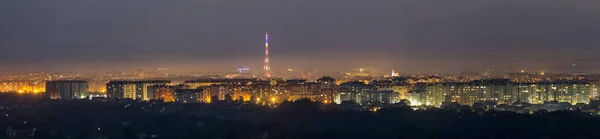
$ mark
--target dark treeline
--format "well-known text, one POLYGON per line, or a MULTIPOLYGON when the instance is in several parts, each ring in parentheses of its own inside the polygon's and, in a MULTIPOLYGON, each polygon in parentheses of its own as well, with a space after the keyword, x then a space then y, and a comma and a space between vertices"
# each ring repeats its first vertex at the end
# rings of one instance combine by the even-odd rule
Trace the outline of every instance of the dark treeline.
POLYGON ((460 139, 514 139, 518 138, 539 139, 587 139, 600 138, 600 118, 586 113, 575 111, 558 111, 552 112, 540 111, 530 114, 521 114, 491 110, 483 111, 466 108, 455 109, 449 108, 442 109, 430 108, 423 110, 414 110, 404 105, 382 108, 375 111, 351 109, 332 105, 326 105, 308 100, 281 103, 274 108, 259 106, 246 102, 219 102, 211 104, 185 104, 163 103, 159 101, 141 102, 129 100, 85 100, 65 101, 51 100, 29 96, 18 96, 0 93, 0 118, 1 138, 13 137, 43 139, 61 139, 65 138, 88 139, 104 138, 117 139, 147 138, 168 139, 322 139, 426 139, 430 138, 441 139, 455 138, 460 139))

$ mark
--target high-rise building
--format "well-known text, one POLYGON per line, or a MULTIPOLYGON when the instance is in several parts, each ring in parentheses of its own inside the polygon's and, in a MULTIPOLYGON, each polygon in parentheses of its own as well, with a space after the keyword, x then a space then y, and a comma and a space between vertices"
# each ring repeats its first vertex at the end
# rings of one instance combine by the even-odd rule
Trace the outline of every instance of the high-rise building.
POLYGON ((117 98, 121 99, 125 98, 141 100, 148 100, 152 98, 154 98, 150 96, 153 95, 148 93, 148 87, 154 85, 166 85, 170 84, 170 81, 162 80, 150 80, 146 81, 111 81, 106 85, 107 95, 111 98, 117 98))
POLYGON ((321 88, 334 88, 332 87, 336 86, 336 80, 333 78, 328 76, 324 76, 316 81, 318 82, 316 83, 319 83, 321 88))
POLYGON ((175 90, 178 89, 178 86, 159 85, 152 85, 147 87, 148 98, 152 100, 162 100, 165 102, 174 102, 175 100, 175 90))
POLYGON ((88 87, 88 83, 87 81, 75 80, 60 80, 58 81, 50 81, 46 82, 46 92, 48 96, 52 99, 61 99, 66 100, 81 99, 85 98, 89 96, 88 87))
POLYGON ((265 52, 264 69, 265 77, 270 78, 272 76, 270 64, 269 59, 269 54, 268 47, 269 49, 268 40, 268 33, 266 33, 265 40, 266 44, 265 42, 265 52))
POLYGON ((412 94, 410 92, 406 97, 413 104, 437 106, 444 102, 456 102, 465 105, 472 105, 475 103, 494 102, 498 104, 518 104, 522 103, 535 104, 544 104, 550 102, 564 102, 574 104, 581 103, 586 104, 590 102, 590 90, 593 90, 587 82, 564 81, 550 82, 524 83, 520 82, 515 83, 507 79, 492 79, 488 80, 478 80, 470 82, 440 83, 433 83, 427 84, 422 93, 418 93, 419 89, 412 94))
MULTIPOLYGON (((175 93, 175 102, 184 103, 190 103, 205 102, 209 102, 205 99, 208 97, 205 97, 204 89, 176 89, 174 95, 175 93)), ((234 99, 236 99, 235 97, 234 99)))
POLYGON ((371 99, 371 95, 376 94, 377 90, 376 86, 375 86, 371 84, 366 84, 362 82, 354 81, 356 82, 349 82, 341 84, 341 89, 339 94, 336 94, 339 96, 334 96, 335 99, 340 99, 338 100, 334 100, 334 102, 338 103, 338 104, 344 101, 353 101, 362 104, 370 104, 372 103, 371 99))
POLYGON ((258 82, 260 80, 252 78, 248 78, 246 79, 204 79, 192 80, 188 80, 184 82, 184 85, 188 86, 191 88, 208 87, 212 85, 246 85, 258 82))
POLYGON ((0 81, 0 92, 10 92, 29 93, 35 93, 42 92, 45 90, 45 86, 44 81, 32 80, 2 80, 4 81, 0 81))

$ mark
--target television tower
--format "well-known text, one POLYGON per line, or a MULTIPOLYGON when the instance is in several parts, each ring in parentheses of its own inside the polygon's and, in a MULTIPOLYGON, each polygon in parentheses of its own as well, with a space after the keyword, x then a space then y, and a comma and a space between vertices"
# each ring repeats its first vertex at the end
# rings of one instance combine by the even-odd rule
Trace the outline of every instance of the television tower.
POLYGON ((264 72, 266 77, 269 78, 272 76, 271 71, 270 65, 269 62, 269 54, 268 47, 269 49, 268 42, 268 33, 266 33, 265 38, 265 55, 264 68, 264 72))

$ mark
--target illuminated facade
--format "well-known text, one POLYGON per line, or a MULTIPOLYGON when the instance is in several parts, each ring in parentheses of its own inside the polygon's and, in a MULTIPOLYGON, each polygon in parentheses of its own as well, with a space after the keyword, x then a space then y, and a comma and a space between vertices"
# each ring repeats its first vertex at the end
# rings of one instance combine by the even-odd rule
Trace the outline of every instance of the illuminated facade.
POLYGON ((448 92, 452 91, 452 87, 447 87, 443 84, 431 84, 433 85, 429 85, 425 88, 425 92, 423 92, 423 96, 424 94, 426 98, 421 100, 419 100, 419 103, 430 106, 438 106, 442 104, 442 102, 447 101, 450 94, 448 92))
POLYGON ((226 95, 228 95, 229 94, 235 101, 239 98, 241 98, 245 100, 249 100, 249 99, 252 95, 252 86, 248 85, 236 85, 224 84, 216 85, 216 84, 208 87, 204 87, 208 93, 205 95, 212 96, 216 96, 220 100, 224 100, 226 95))
POLYGON ((573 104, 579 103, 583 103, 587 104, 592 97, 590 93, 593 88, 590 87, 590 84, 585 83, 571 82, 558 82, 554 83, 545 83, 531 84, 519 85, 520 93, 522 98, 527 102, 533 104, 542 104, 545 102, 554 101, 561 102, 565 102, 573 104))
POLYGON ((365 94, 367 97, 369 103, 372 104, 391 104, 400 102, 399 95, 400 94, 391 90, 381 90, 374 93, 366 94, 365 94))
MULTIPOLYGON (((340 88, 337 84, 336 80, 334 78, 327 76, 325 76, 317 80, 317 82, 319 89, 316 100, 318 100, 325 103, 334 103, 336 99, 336 97, 339 92, 340 88)), ((339 104, 342 102, 338 103, 339 104)))
POLYGON ((598 99, 598 85, 599 87, 598 83, 593 83, 595 84, 590 84, 590 98, 593 99, 598 99))
MULTIPOLYGON (((313 100, 322 100, 326 99, 326 98, 325 94, 321 94, 320 84, 313 82, 301 82, 303 83, 288 84, 284 86, 286 86, 286 90, 284 92, 285 94, 289 94, 289 98, 287 99, 296 100, 303 99, 307 98, 313 100)), ((283 94, 284 93, 280 94, 283 95, 283 94)))
POLYGON ((248 79, 207 79, 189 80, 184 82, 184 85, 188 86, 191 88, 210 87, 208 86, 215 85, 251 85, 259 81, 258 79, 250 78, 248 79))
POLYGON ((411 94, 412 96, 409 100, 423 105, 438 106, 444 101, 457 102, 464 105, 471 105, 478 102, 486 102, 490 101, 500 104, 527 103, 532 104, 542 104, 553 101, 560 102, 565 102, 573 104, 581 103, 588 104, 592 96, 590 93, 593 89, 590 84, 582 82, 551 82, 529 83, 514 83, 509 80, 481 80, 463 83, 444 83, 428 84, 423 93, 418 94, 419 98, 416 98, 417 94, 411 94))
POLYGON ((148 94, 148 87, 154 85, 166 85, 170 84, 170 81, 162 80, 149 80, 145 81, 111 81, 106 85, 106 89, 108 97, 111 98, 123 99, 125 98, 129 99, 144 100, 149 100, 153 98, 149 92, 148 94))
POLYGON ((420 91, 412 90, 414 91, 409 91, 406 95, 406 100, 407 100, 411 103, 408 105, 412 106, 416 106, 425 105, 426 99, 425 93, 421 91, 420 91))
POLYGON ((321 86, 321 88, 332 88, 337 85, 337 83, 335 79, 331 77, 327 76, 325 76, 317 80, 317 84, 318 82, 321 86))
POLYGON ((377 89, 376 86, 363 83, 364 82, 348 82, 340 85, 341 89, 340 92, 336 98, 338 98, 341 100, 336 100, 335 102, 351 101, 358 102, 356 103, 363 104, 368 104, 373 103, 371 97, 372 99, 372 95, 377 93, 377 89))
POLYGON ((209 101, 205 99, 207 98, 205 93, 204 89, 175 89, 174 98, 175 102, 184 103, 192 103, 205 102, 209 102, 209 101))
POLYGON ((392 91, 399 93, 399 98, 400 100, 407 99, 406 96, 409 91, 412 90, 408 84, 398 84, 393 86, 392 87, 392 91))
POLYGON ((87 80, 89 85, 89 91, 92 92, 98 92, 102 94, 105 94, 106 92, 106 83, 110 81, 108 80, 103 80, 97 79, 95 80, 87 80))
POLYGON ((148 99, 155 100, 162 100, 165 102, 175 102, 176 98, 175 92, 176 88, 176 86, 158 85, 150 85, 152 86, 148 86, 148 94, 152 97, 148 99))
MULTIPOLYGON (((288 81, 282 80, 270 80, 248 79, 201 79, 197 80, 190 80, 183 83, 190 88, 204 88, 207 96, 216 96, 220 100, 224 100, 225 95, 230 95, 235 100, 241 98, 247 101, 253 96, 257 99, 266 100, 273 98, 277 98, 277 100, 281 101, 290 99, 290 94, 287 87, 288 81)), ((298 82, 306 82, 305 80, 298 82)), ((290 80, 289 82, 294 82, 290 80)))
POLYGON ((35 93, 44 92, 45 90, 45 81, 38 81, 18 80, 12 80, 10 81, 0 81, 0 92, 10 92, 29 93, 35 93))
POLYGON ((88 84, 86 81, 74 80, 61 80, 57 81, 50 81, 46 82, 46 94, 52 99, 59 99, 68 100, 79 99, 83 99, 89 96, 88 88, 88 84))
POLYGON ((336 94, 339 93, 340 88, 337 86, 336 86, 332 88, 321 88, 317 97, 316 100, 318 100, 325 103, 334 103, 336 94))

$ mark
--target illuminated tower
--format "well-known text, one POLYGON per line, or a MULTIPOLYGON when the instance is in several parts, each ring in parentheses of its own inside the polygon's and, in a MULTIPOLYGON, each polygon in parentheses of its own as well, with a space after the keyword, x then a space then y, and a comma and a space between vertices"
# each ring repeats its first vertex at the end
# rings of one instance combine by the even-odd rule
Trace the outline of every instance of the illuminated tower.
POLYGON ((265 53, 264 70, 265 76, 268 77, 268 78, 272 76, 271 71, 270 65, 269 62, 269 54, 268 47, 269 49, 268 42, 268 33, 266 33, 265 40, 266 41, 265 46, 265 53))

